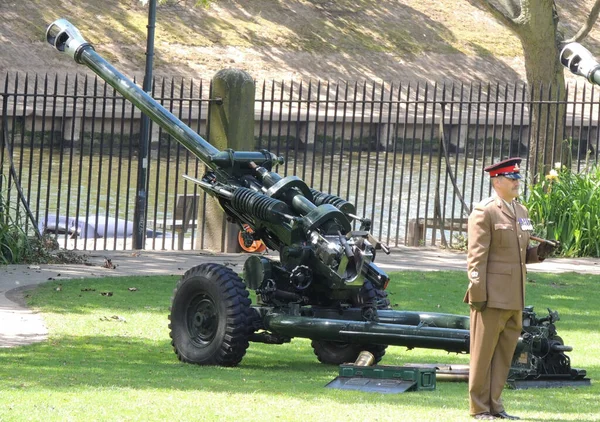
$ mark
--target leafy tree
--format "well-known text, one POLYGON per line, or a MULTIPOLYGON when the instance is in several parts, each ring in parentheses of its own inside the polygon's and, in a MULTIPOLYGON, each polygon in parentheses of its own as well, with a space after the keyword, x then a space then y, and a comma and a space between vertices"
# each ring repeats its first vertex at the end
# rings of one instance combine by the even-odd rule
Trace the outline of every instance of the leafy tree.
POLYGON ((559 101, 543 110, 535 107, 530 112, 530 128, 533 142, 529 154, 530 167, 535 180, 539 174, 545 174, 551 167, 554 160, 561 158, 561 143, 553 143, 553 130, 547 131, 543 129, 538 132, 538 128, 555 128, 557 134, 562 135, 564 118, 566 111, 564 104, 565 92, 564 68, 560 63, 559 54, 565 44, 571 42, 581 42, 587 35, 596 21, 600 10, 600 0, 596 0, 581 28, 567 39, 565 34, 560 30, 558 25, 560 18, 554 0, 471 0, 486 9, 498 20, 514 32, 521 42, 523 49, 527 82, 531 90, 532 102, 551 96, 559 101))

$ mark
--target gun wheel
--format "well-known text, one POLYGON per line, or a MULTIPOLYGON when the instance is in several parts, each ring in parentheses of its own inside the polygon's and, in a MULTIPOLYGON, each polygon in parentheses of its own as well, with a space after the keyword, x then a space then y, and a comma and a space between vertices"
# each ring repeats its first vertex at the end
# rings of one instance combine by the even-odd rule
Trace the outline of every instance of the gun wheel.
POLYGON ((321 363, 328 364, 339 365, 343 363, 350 363, 355 362, 362 350, 363 351, 368 351, 374 355, 374 363, 379 362, 385 354, 387 346, 370 344, 371 345, 345 343, 333 341, 313 340, 311 343, 315 354, 321 363))
POLYGON ((249 345, 248 340, 251 311, 249 295, 240 277, 230 269, 222 265, 214 264, 202 264, 187 271, 178 283, 172 299, 169 318, 170 336, 174 350, 180 361, 194 364, 205 365, 235 366, 241 361, 249 345))
MULTIPOLYGON (((354 362, 358 357, 361 351, 368 351, 374 355, 374 363, 378 363, 386 353, 387 345, 369 344, 359 344, 320 340, 313 340, 311 343, 315 354, 321 363, 339 365, 343 363, 347 363, 354 362)), ((357 296, 354 301, 355 306, 363 305, 364 298, 368 297, 375 303, 378 309, 389 309, 390 302, 385 291, 377 289, 370 283, 365 283, 361 295, 357 296)))

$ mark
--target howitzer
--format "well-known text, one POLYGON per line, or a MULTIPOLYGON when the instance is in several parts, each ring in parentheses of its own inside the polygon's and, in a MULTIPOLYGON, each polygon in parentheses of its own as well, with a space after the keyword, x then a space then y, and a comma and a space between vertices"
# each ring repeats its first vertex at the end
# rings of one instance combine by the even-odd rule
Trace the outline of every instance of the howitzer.
MULTIPOLYGON (((438 349, 461 353, 469 352, 469 317, 457 315, 390 310, 386 289, 389 278, 374 262, 377 250, 390 251, 370 234, 370 220, 358 217, 354 205, 338 197, 312 189, 296 176, 282 177, 272 170, 284 160, 267 151, 247 152, 217 150, 96 53, 94 49, 68 21, 58 20, 48 27, 46 40, 58 50, 66 53, 93 71, 139 108, 207 166, 207 171, 200 180, 185 176, 217 200, 230 220, 240 225, 250 227, 254 236, 280 255, 278 260, 262 255, 251 255, 244 263, 244 279, 227 267, 215 264, 200 265, 188 270, 177 284, 170 308, 170 334, 174 350, 181 361, 204 365, 235 366, 242 360, 251 341, 275 344, 285 343, 296 337, 309 338, 320 362, 335 364, 354 361, 361 351, 370 351, 379 362, 389 345, 438 349), (256 291, 257 304, 251 305, 248 289, 256 291), (358 230, 352 229, 355 223, 361 224, 358 230)), ((582 379, 586 372, 571 369, 569 359, 563 352, 570 350, 556 334, 554 323, 559 316, 551 311, 548 317, 538 318, 530 307, 523 311, 526 323, 515 354, 511 376, 520 379, 558 374, 564 378, 582 379)))

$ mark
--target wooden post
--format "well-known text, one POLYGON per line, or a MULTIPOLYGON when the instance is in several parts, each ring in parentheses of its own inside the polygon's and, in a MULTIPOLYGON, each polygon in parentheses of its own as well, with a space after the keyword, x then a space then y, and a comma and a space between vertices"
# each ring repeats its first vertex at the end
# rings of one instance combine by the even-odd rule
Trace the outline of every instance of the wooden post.
MULTIPOLYGON (((245 72, 237 69, 225 69, 216 73, 212 80, 212 100, 209 106, 209 124, 210 129, 208 141, 219 150, 232 149, 236 151, 254 151, 254 118, 255 86, 252 77, 245 72)), ((239 226, 225 221, 225 214, 216 201, 211 198, 207 198, 205 208, 205 225, 203 238, 200 231, 197 240, 197 247, 220 252, 241 252, 238 240, 239 226)), ((198 209, 201 217, 203 210, 198 209)))

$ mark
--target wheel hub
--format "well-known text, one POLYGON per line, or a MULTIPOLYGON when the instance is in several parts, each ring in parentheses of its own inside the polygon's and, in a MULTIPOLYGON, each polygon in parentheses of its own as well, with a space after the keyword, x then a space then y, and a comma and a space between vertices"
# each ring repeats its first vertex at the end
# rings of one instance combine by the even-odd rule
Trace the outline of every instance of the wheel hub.
POLYGON ((205 295, 201 295, 191 302, 188 311, 188 330, 192 341, 200 346, 204 346, 214 339, 218 326, 218 313, 215 304, 211 298, 205 295))

